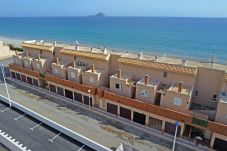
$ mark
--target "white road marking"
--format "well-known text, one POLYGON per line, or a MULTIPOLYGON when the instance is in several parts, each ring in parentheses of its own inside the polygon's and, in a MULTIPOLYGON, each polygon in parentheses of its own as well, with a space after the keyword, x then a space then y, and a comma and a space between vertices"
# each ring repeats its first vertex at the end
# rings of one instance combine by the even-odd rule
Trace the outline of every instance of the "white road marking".
POLYGON ((14 118, 13 119, 17 121, 19 119, 26 115, 27 114, 23 114, 23 115, 18 116, 20 117, 14 118))
POLYGON ((60 134, 61 136, 61 131, 59 134, 55 136, 51 139, 47 139, 51 142, 53 142, 53 140, 59 136, 60 134))
POLYGON ((3 110, 1 110, 2 113, 10 109, 10 107, 8 107, 3 110))
POLYGON ((35 126, 30 128, 32 131, 37 127, 41 125, 42 123, 41 121, 39 124, 35 125, 35 126))
POLYGON ((81 151, 85 146, 84 144, 78 151, 81 151))

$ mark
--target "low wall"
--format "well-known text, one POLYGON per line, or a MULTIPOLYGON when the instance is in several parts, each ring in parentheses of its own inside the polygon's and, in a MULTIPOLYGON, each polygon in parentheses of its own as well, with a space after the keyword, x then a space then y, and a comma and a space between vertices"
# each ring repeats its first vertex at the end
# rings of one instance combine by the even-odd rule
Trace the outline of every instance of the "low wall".
MULTIPOLYGON (((84 144, 89 147, 98 151, 110 151, 112 150, 87 138, 65 127, 43 116, 21 105, 16 102, 15 102, 11 100, 12 106, 17 109, 24 112, 25 113, 38 120, 53 128, 70 137, 84 144)), ((8 104, 9 102, 8 98, 4 97, 5 96, 0 95, 0 100, 8 104)))

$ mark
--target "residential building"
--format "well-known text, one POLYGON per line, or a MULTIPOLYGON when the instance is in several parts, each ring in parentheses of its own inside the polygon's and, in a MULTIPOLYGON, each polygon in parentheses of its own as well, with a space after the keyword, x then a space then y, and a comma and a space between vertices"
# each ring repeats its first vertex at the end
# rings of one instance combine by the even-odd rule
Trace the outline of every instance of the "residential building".
POLYGON ((194 139, 201 137, 205 143, 216 149, 227 146, 227 107, 226 103, 227 85, 227 65, 203 63, 197 61, 193 61, 146 55, 117 52, 99 48, 92 48, 85 46, 56 43, 33 41, 28 41, 23 43, 24 53, 22 56, 14 55, 14 63, 9 65, 12 77, 42 88, 48 89, 53 93, 64 96, 69 99, 94 107, 104 110, 117 116, 122 117, 140 124, 154 129, 163 133, 174 135, 176 121, 180 121, 177 136, 188 139, 194 139))

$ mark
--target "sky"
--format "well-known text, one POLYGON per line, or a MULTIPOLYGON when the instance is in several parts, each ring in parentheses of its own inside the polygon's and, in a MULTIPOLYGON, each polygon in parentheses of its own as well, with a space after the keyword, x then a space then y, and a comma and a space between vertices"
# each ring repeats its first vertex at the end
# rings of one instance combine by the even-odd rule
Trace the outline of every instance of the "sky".
POLYGON ((176 17, 227 17, 227 0, 0 0, 0 17, 30 17, 53 16, 83 16, 92 15, 97 13, 102 12, 108 16, 153 16, 176 17))

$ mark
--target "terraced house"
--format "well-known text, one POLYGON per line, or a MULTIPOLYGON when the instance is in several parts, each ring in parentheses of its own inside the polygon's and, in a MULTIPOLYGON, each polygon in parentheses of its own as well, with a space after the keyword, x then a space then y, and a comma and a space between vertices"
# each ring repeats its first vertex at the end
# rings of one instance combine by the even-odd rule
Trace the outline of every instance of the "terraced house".
POLYGON ((201 136, 204 144, 216 149, 223 150, 227 145, 227 73, 227 66, 213 63, 202 63, 193 61, 146 55, 117 52, 105 49, 91 48, 79 45, 70 45, 40 41, 26 41, 21 44, 25 52, 21 55, 14 54, 14 63, 9 65, 12 77, 38 87, 42 87, 67 98, 108 112, 154 129, 163 133, 174 135, 175 131, 175 122, 180 121, 180 126, 177 135, 190 141, 201 136))

